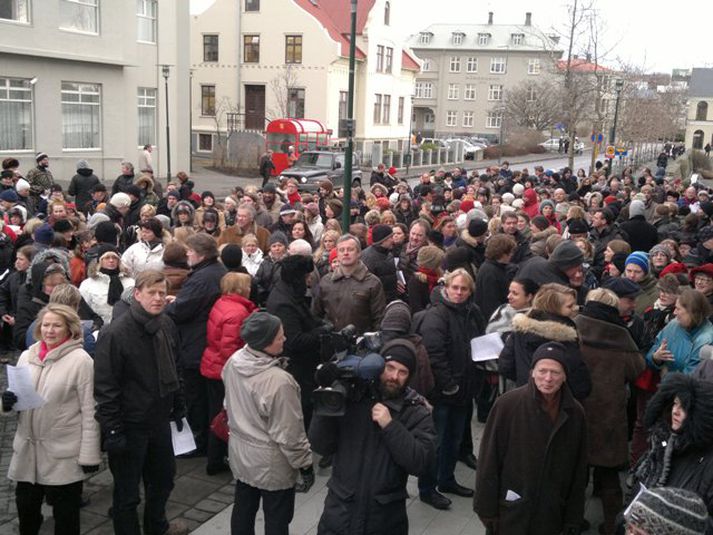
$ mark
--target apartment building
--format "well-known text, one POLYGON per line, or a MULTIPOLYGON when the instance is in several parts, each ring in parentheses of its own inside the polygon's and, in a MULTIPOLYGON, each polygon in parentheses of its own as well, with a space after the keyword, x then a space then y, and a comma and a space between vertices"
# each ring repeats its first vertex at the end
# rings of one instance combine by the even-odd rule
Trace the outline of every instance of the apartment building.
MULTIPOLYGON (((211 153, 217 132, 226 133, 233 129, 262 131, 270 120, 284 117, 316 119, 333 131, 333 139, 343 139, 346 134, 342 120, 346 119, 349 65, 350 2, 342 0, 217 0, 191 18, 191 57, 194 147, 198 153, 211 153)), ((355 137, 362 150, 365 143, 380 142, 396 150, 408 139, 412 89, 419 64, 403 47, 391 27, 400 10, 408 7, 407 0, 362 0, 357 4, 356 79, 354 114, 357 119, 355 137)))
POLYGON ((50 167, 56 179, 70 179, 75 173, 77 160, 86 159, 99 177, 108 181, 120 174, 120 162, 126 159, 136 164, 142 145, 154 144, 153 164, 156 175, 165 177, 167 172, 165 82, 162 65, 167 65, 171 160, 172 173, 189 167, 190 122, 186 112, 189 108, 189 40, 181 38, 189 33, 189 0, 140 0, 136 1, 78 0, 7 0, 0 2, 0 159, 10 156, 19 157, 24 173, 35 165, 35 154, 41 150, 50 156, 50 167))
POLYGON ((494 14, 490 12, 487 24, 435 24, 411 36, 407 44, 422 62, 422 69, 416 80, 414 98, 414 131, 419 132, 425 137, 447 137, 457 135, 468 135, 497 139, 502 122, 502 108, 505 91, 525 81, 534 80, 553 72, 562 53, 556 36, 550 36, 533 26, 531 13, 526 14, 522 24, 494 24, 494 14))
POLYGON ((713 145, 713 68, 693 68, 690 77, 690 82, 688 94, 686 125, 685 144, 687 149, 702 149, 708 144, 713 145))

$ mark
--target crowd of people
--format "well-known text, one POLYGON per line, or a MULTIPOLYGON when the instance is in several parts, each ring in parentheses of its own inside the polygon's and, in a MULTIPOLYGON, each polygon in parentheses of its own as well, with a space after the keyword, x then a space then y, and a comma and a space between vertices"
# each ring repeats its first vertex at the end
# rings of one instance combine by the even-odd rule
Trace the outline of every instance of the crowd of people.
POLYGON ((112 184, 99 180, 86 160, 80 160, 67 192, 54 180, 46 153, 37 153, 37 166, 23 175, 15 158, 5 158, 0 183, 0 312, 4 350, 23 350, 17 365, 27 367, 44 404, 28 409, 12 390, 2 394, 2 414, 17 414, 18 424, 8 476, 16 482, 16 502, 22 534, 37 534, 43 500, 53 507, 57 534, 79 534, 83 482, 106 458, 115 484, 111 514, 115 533, 169 535, 187 532, 185 525, 167 522, 165 509, 176 471, 171 435, 189 425, 197 449, 184 455, 205 457, 207 475, 231 471, 237 482, 231 524, 232 535, 252 533, 261 501, 267 534, 286 534, 294 512, 295 492, 307 492, 315 482, 314 463, 331 473, 318 534, 408 533, 406 479, 417 475, 420 501, 437 509, 450 509, 453 499, 469 498, 489 534, 576 534, 589 528, 583 511, 588 483, 603 506, 601 533, 713 533, 713 273, 713 204, 707 187, 646 169, 607 176, 606 170, 512 170, 507 162, 478 172, 457 168, 423 173, 415 186, 382 165, 347 200, 325 179, 316 193, 303 192, 293 179, 236 189, 223 199, 197 187, 185 172, 163 188, 144 159, 139 173, 126 161, 112 184), (313 391, 340 379, 316 371, 325 360, 325 341, 348 327, 368 337, 383 360, 368 389, 358 379, 347 393, 344 414, 331 414, 314 404, 313 391), (504 348, 490 360, 473 362, 471 340, 497 332, 504 348), (456 481, 458 461, 475 470, 474 481, 456 481), (486 425, 476 453, 472 431, 474 418, 486 425), (144 517, 139 522, 140 483, 144 482, 144 517))

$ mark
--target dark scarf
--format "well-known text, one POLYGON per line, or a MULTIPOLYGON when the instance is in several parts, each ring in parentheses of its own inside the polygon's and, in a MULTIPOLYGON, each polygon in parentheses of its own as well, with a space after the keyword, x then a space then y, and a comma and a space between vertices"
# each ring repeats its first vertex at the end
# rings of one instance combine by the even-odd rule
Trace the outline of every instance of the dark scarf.
POLYGON ((120 270, 119 268, 111 270, 101 267, 100 272, 110 276, 110 281, 107 299, 108 305, 113 305, 120 300, 124 288, 120 278, 120 270))
POLYGON ((620 317, 618 309, 597 301, 589 301, 584 306, 581 312, 584 316, 621 326, 626 327, 624 320, 620 317))
POLYGON ((157 315, 153 315, 147 312, 140 303, 133 301, 130 306, 130 312, 134 320, 143 326, 144 330, 152 336, 153 346, 158 370, 159 380, 159 393, 162 398, 179 389, 179 382, 176 367, 176 359, 170 339, 169 334, 162 325, 162 314, 157 315))

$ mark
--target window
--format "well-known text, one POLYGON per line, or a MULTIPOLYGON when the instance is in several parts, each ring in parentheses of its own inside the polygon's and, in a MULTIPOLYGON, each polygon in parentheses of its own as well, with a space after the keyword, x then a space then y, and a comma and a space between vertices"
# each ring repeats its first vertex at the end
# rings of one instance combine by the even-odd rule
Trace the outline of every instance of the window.
POLYGON ((465 34, 461 32, 453 32, 452 35, 452 43, 455 45, 461 45, 465 36, 465 34))
POLYGON ((219 59, 219 35, 203 35, 203 62, 217 62, 219 59))
POLYGON ((243 59, 245 63, 259 63, 260 49, 260 35, 244 35, 244 57, 243 59))
POLYGON ((432 70, 432 60, 430 59, 424 59, 423 62, 422 67, 422 71, 424 72, 428 72, 432 70))
POLYGON ((500 74, 504 74, 506 70, 505 58, 499 57, 492 57, 490 64, 490 73, 500 74))
POLYGON ((514 45, 520 45, 524 43, 524 38, 525 38, 524 34, 520 33, 515 33, 511 34, 511 43, 514 45))
POLYGON ((466 84, 465 86, 464 97, 465 100, 476 100, 476 85, 474 84, 466 84))
POLYGON ((707 119, 708 107, 708 103, 705 101, 698 101, 696 108, 696 116, 695 120, 700 121, 706 121, 707 119))
POLYGON ((448 100, 458 100, 459 98, 459 85, 457 84, 449 84, 448 88, 448 92, 447 96, 448 100))
POLYGON ((89 33, 98 33, 98 0, 60 0, 60 22, 59 27, 63 29, 89 33))
POLYGON ((260 7, 260 0, 245 0, 245 11, 248 12, 255 12, 259 11, 260 7))
POLYGON ((28 0, 0 0, 0 19, 25 23, 29 22, 29 15, 28 0))
POLYGON ((101 102, 100 85, 83 83, 61 82, 62 123, 63 149, 72 149, 100 148, 100 130, 101 102))
POLYGON ((215 116, 215 85, 201 85, 201 116, 215 116))
POLYGON ((503 85, 492 84, 489 86, 488 99, 490 101, 497 101, 502 100, 502 91, 503 85))
POLYGON ((285 63, 290 64, 302 64, 302 35, 287 35, 286 38, 285 59, 285 63))
POLYGON ((460 61, 460 57, 454 56, 452 56, 449 63, 450 67, 450 71, 451 73, 455 73, 460 72, 460 67, 461 63, 460 61))
POLYGON ((392 72, 393 62, 393 48, 387 46, 386 50, 385 67, 385 71, 386 73, 390 73, 392 72))
POLYGON ((477 73, 478 67, 478 61, 477 57, 468 57, 466 63, 466 69, 468 73, 477 73))
POLYGON ((486 123, 486 128, 500 128, 502 123, 502 113, 498 112, 488 112, 486 123))
POLYGON ((339 103, 338 114, 339 124, 338 137, 347 137, 347 131, 342 120, 346 120, 348 117, 348 91, 340 91, 339 96, 339 103))
POLYGON ((383 95, 383 105, 382 124, 390 124, 390 115, 391 95, 383 95))
POLYGON ((527 102, 532 102, 536 101, 536 91, 534 86, 529 86, 527 92, 527 102))
POLYGON ((532 59, 528 59, 528 74, 532 74, 535 75, 540 73, 540 59, 536 58, 532 59))
POLYGON ((382 94, 375 94, 375 98, 373 114, 373 124, 380 124, 382 115, 382 94))
POLYGON ((470 111, 465 111, 463 114, 463 127, 467 127, 469 128, 474 126, 474 112, 470 111))
POLYGON ((155 88, 144 88, 138 87, 138 146, 143 146, 149 144, 156 145, 156 113, 157 91, 155 88))
POLYGON ((419 35, 419 44, 429 44, 433 35, 433 33, 429 32, 420 32, 419 35))
POLYGON ((156 43, 156 37, 157 4, 157 0, 137 0, 137 22, 138 26, 137 35, 137 40, 141 42, 156 43))
POLYGON ((491 35, 492 34, 486 33, 479 33, 478 36, 478 44, 482 46, 483 45, 487 45, 489 42, 491 35))
POLYGON ((390 23, 390 2, 386 0, 384 10, 384 25, 389 27, 390 23))
POLYGON ((384 70, 384 57, 385 53, 384 48, 386 48, 382 45, 377 45, 377 53, 376 72, 383 72, 384 70))
POLYGON ((33 144, 32 95, 32 86, 29 80, 24 79, 0 78, 0 115, 3 119, 0 123, 0 150, 30 150, 33 144))
POLYGON ((447 111, 446 118, 446 126, 451 127, 453 127, 457 126, 457 111, 447 111))
POLYGON ((415 98, 433 98, 433 84, 430 82, 416 82, 415 87, 415 95, 414 93, 415 98))
POLYGON ((404 124, 404 118, 405 98, 403 97, 399 97, 398 104, 397 119, 397 123, 400 125, 404 124))
POLYGON ((212 152, 213 148, 213 138, 212 134, 198 134, 198 150, 204 152, 212 152))
POLYGON ((293 118, 304 118, 305 110, 305 89, 301 88, 290 88, 288 92, 288 117, 293 118))

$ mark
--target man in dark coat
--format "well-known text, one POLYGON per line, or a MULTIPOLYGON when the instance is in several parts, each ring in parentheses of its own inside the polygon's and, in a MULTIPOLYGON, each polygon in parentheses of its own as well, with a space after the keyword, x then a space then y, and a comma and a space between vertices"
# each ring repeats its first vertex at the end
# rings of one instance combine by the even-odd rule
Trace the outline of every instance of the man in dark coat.
POLYGON ((626 241, 628 236, 619 229, 615 223, 615 217, 612 211, 608 208, 601 208, 594 211, 592 218, 592 229, 590 232, 590 241, 592 241, 594 248, 594 253, 592 267, 596 276, 600 278, 605 265, 604 254, 609 242, 614 239, 621 239, 626 241))
POLYGON ((587 462, 586 427, 583 409, 565 385, 567 377, 567 358, 564 346, 554 341, 541 345, 534 354, 532 374, 528 384, 510 391, 498 398, 491 411, 482 437, 476 481, 474 510, 490 532, 511 535, 579 535, 584 513, 587 462))
POLYGON ((522 263, 533 255, 529 246, 529 241, 524 234, 517 229, 518 218, 515 212, 509 212, 502 215, 501 218, 502 231, 503 233, 513 237, 516 242, 516 248, 513 253, 511 261, 514 264, 520 264, 522 263))
POLYGON ((393 229, 388 225, 378 224, 373 227, 372 234, 373 244, 365 249, 361 255, 361 260, 366 266, 370 273, 374 274, 381 282, 383 287, 385 298, 387 304, 392 301, 399 298, 399 293, 403 293, 404 288, 403 284, 399 285, 397 277, 397 270, 391 250, 393 247, 393 229))
POLYGON ((87 161, 83 159, 77 162, 77 172, 71 179, 68 189, 68 194, 75 197, 75 204, 78 210, 84 210, 86 205, 92 200, 92 195, 94 187, 100 183, 98 177, 94 174, 87 161))
POLYGON ((654 225, 648 222, 645 217, 645 205, 643 201, 637 200, 633 200, 629 207, 629 220, 621 224, 620 227, 628 236, 628 241, 632 247, 632 251, 648 251, 658 243, 658 231, 654 225))
POLYGON ((127 161, 121 161, 121 174, 115 180, 112 186, 111 195, 121 192, 126 192, 126 188, 130 185, 134 183, 135 174, 134 173, 134 167, 132 163, 127 161))
POLYGON ((487 321, 499 306, 507 302, 508 289, 510 281, 510 277, 508 273, 508 266, 517 246, 515 240, 508 234, 497 234, 490 239, 486 248, 486 260, 479 271, 476 278, 475 301, 487 321))
POLYGON ((209 428, 209 416, 207 379, 200 374, 200 361, 206 345, 207 327, 208 318, 213 305, 220 295, 220 280, 227 271, 218 260, 218 250, 215 240, 208 234, 200 233, 189 236, 186 241, 188 263, 191 270, 176 297, 166 308, 166 312, 177 325, 179 336, 179 346, 178 357, 183 370, 188 421, 195 437, 198 454, 206 451, 209 428))
POLYGON ((558 244, 548 259, 537 256, 531 258, 521 265, 517 273, 517 278, 528 278, 540 286, 549 283, 557 283, 572 287, 578 294, 578 302, 582 302, 586 291, 583 285, 584 276, 583 267, 584 256, 579 248, 573 241, 565 240, 558 244))
POLYGON ((410 376, 416 369, 416 357, 411 344, 400 344, 397 338, 383 347, 382 353, 386 362, 378 382, 381 401, 375 404, 371 396, 365 394, 358 399, 347 403, 345 414, 341 417, 314 415, 310 429, 309 438, 314 451, 322 455, 333 455, 333 468, 323 513, 318 526, 318 535, 358 535, 378 533, 393 535, 408 535, 408 523, 405 502, 408 497, 406 486, 408 475, 422 475, 435 460, 435 434, 431 417, 422 400, 415 392, 406 387, 410 376))

